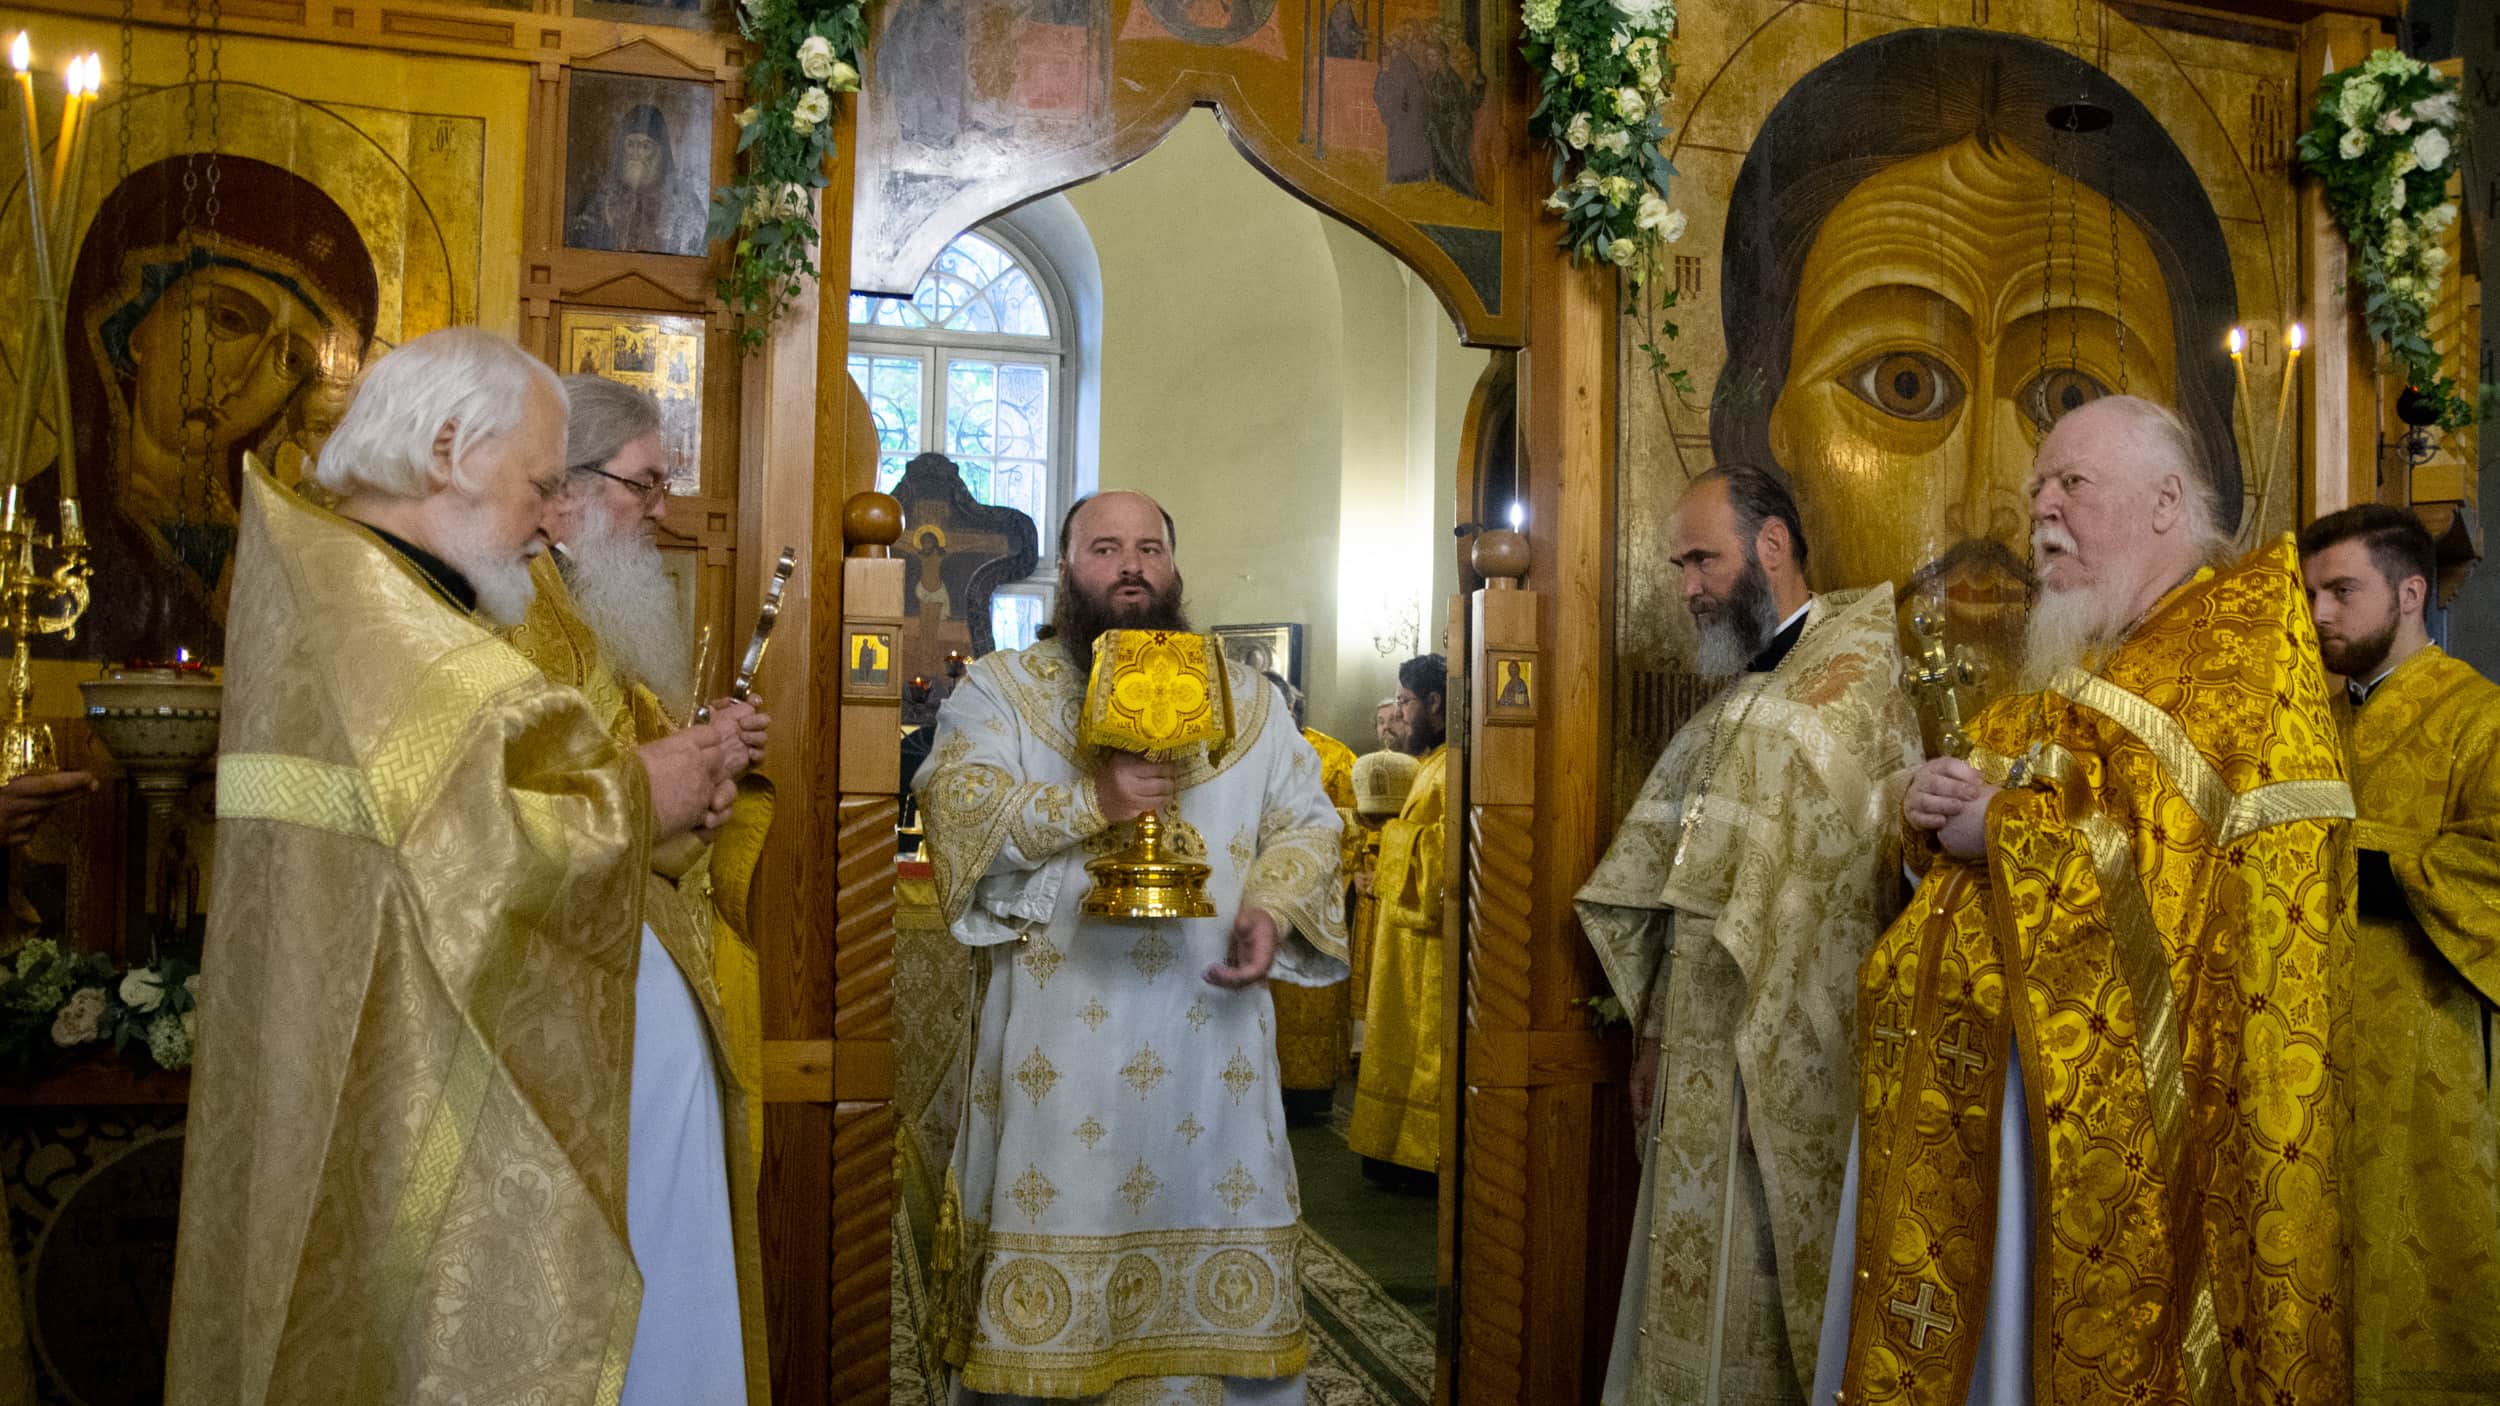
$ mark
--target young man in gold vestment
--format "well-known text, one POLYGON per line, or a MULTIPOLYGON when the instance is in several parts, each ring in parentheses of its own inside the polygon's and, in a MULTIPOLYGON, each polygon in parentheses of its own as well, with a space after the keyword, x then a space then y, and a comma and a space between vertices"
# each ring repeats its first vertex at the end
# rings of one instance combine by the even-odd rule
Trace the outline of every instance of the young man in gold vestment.
POLYGON ((1643 1173, 1602 1403, 1613 1406, 1802 1404, 1811 1381, 1853 1112, 1849 1088, 1857 965, 1900 904, 1899 849, 1889 817, 1908 769, 1920 760, 1917 718, 1896 684, 1900 668, 1891 588, 1810 594, 1800 512, 1783 483, 1756 467, 1727 466, 1697 477, 1669 523, 1670 558, 1699 631, 1701 672, 1732 681, 1670 740, 1576 904, 1579 919, 1640 1036, 1631 1082, 1633 1113, 1644 1125, 1643 1173))
POLYGON ((1374 1181, 1420 1191, 1438 1171, 1444 1021, 1442 992, 1445 810, 1447 802, 1445 727, 1446 662, 1434 653, 1411 659, 1400 666, 1399 723, 1405 750, 1420 761, 1401 813, 1383 827, 1371 891, 1376 908, 1364 1018, 1365 1040, 1348 1140, 1374 1181))
MULTIPOLYGON (((1276 1015, 1276 1046, 1285 1108, 1289 1123, 1302 1124, 1324 1119, 1350 1060, 1352 1012, 1347 981, 1316 987, 1302 987, 1287 983, 1270 987, 1276 1015)), ((1320 761, 1323 789, 1342 817, 1353 804, 1352 772, 1355 756, 1342 742, 1305 725, 1305 695, 1280 674, 1270 670, 1263 675, 1285 701, 1293 723, 1320 761)))
POLYGON ((2344 1197, 2348 1125, 2336 1078, 2349 971, 2352 802, 2294 552, 2288 538, 2217 570, 2222 537, 2192 438, 2161 406, 2120 395, 2066 412, 2040 445, 2029 482, 2039 600, 2027 625, 2025 689, 1994 701, 1969 727, 1970 759, 1936 758, 1915 772, 1902 807, 1925 882, 1862 967, 1859 1014, 1860 1126, 1815 1399, 1857 1406, 2132 1402, 2337 1403, 2351 1391, 2344 1197))
POLYGON ((748 758, 738 710, 638 749, 621 748, 575 689, 551 683, 495 632, 522 619, 549 503, 562 485, 566 396, 554 375, 503 337, 461 327, 412 340, 370 370, 316 470, 340 510, 317 510, 258 472, 248 477, 230 626, 218 791, 217 901, 207 937, 176 1264, 167 1400, 183 1404, 634 1399, 646 1345, 667 1354, 678 1336, 635 1332, 648 1271, 628 1236, 628 1114, 637 1030, 636 967, 651 847, 722 823, 748 758))
POLYGON ((2424 612, 2437 575, 2433 542, 2417 516, 2403 509, 2371 503, 2322 517, 2300 536, 2324 666, 2348 680, 2343 716, 2357 812, 2358 877, 2352 1020, 2357 1057, 2346 1066, 2355 1128, 2348 1189, 2354 1250, 2354 1399, 2362 1406, 2452 1406, 2500 1400, 2500 1102, 2494 1102, 2494 1002, 2500 1002, 2500 689, 2429 641, 2424 612))
MULTIPOLYGON (((536 595, 511 643, 552 681, 578 688, 621 748, 668 737, 691 716, 696 688, 683 611, 654 536, 666 513, 668 468, 660 406, 644 392, 598 376, 568 376, 567 480, 549 515, 557 547, 532 561, 536 595)), ((646 951, 637 984, 676 983, 666 998, 691 997, 701 1014, 701 1039, 678 1051, 683 1078, 665 1069, 637 1067, 637 1097, 647 1102, 697 1079, 720 1089, 734 1287, 748 1399, 760 1406, 770 1401, 756 1199, 760 1167, 761 1041, 758 957, 745 932, 747 895, 773 808, 770 790, 760 778, 748 777, 729 819, 708 845, 692 834, 653 849, 642 912, 662 961, 646 951)), ((762 752, 768 718, 742 709, 748 750, 762 752)), ((677 1317, 658 1286, 647 1284, 644 1316, 677 1317)), ((666 1282, 693 1289, 701 1280, 680 1277, 666 1282)), ((709 1147, 698 1175, 709 1181, 709 1147)))

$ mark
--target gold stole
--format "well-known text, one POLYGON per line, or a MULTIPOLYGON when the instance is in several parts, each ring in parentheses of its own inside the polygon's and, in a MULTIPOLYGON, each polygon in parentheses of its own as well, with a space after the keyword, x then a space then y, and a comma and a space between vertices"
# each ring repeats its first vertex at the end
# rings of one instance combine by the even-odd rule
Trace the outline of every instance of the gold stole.
POLYGON ((2044 692, 1999 700, 1971 728, 1979 768, 2002 785, 2020 757, 2031 774, 1990 805, 1985 861, 1940 860, 1861 970, 1862 1179, 1846 1402, 1958 1405, 1970 1384, 1994 1266, 1999 1134, 2009 1046, 2022 1058, 2033 1174, 2032 1389, 2054 1402, 2344 1400, 2351 1366, 2338 1198, 2347 1114, 2328 1072, 2348 976, 2351 806, 2294 552, 2288 539, 2176 590, 2096 676, 2069 669, 2044 692))

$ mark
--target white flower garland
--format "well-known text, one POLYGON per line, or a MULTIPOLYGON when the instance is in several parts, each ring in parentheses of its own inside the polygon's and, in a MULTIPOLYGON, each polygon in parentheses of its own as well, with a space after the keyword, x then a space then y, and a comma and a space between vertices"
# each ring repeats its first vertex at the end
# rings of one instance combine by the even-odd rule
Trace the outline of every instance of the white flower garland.
POLYGON ((2443 429, 2472 423, 2473 402, 2449 375, 2427 335, 2428 318, 2441 292, 2450 259, 2442 238, 2458 218, 2458 204, 2447 196, 2461 107, 2457 84, 2426 64, 2391 49, 2379 49, 2360 64, 2324 78, 2307 129, 2297 143, 2302 163, 2324 181, 2327 203, 2351 251, 2351 278, 2363 293, 2365 319, 2370 331, 2400 363, 2412 391, 2433 411, 2443 429))
POLYGON ((1552 194, 1545 203, 1566 226, 1561 242, 1575 259, 1602 259, 1623 272, 1630 308, 1641 316, 1652 373, 1689 395, 1687 373, 1670 368, 1661 343, 1676 336, 1676 327, 1660 315, 1676 301, 1672 288, 1642 297, 1668 246, 1683 235, 1687 217, 1669 202, 1674 172, 1663 151, 1668 134, 1664 122, 1675 71, 1670 50, 1676 23, 1674 0, 1525 0, 1521 53, 1538 76, 1541 94, 1531 114, 1531 130, 1552 144, 1552 194))

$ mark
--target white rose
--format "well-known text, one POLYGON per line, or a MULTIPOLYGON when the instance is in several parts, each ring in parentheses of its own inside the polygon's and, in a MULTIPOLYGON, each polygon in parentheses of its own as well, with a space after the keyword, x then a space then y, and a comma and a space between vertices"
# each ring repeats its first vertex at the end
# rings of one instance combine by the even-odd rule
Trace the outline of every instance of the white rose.
POLYGON ((1619 128, 1610 130, 1596 138, 1593 143, 1593 147, 1614 155, 1620 155, 1628 149, 1631 141, 1630 133, 1619 128))
POLYGON ((2346 160, 2357 159, 2362 156, 2368 145, 2368 136, 2360 130, 2347 130, 2342 136, 2338 145, 2339 155, 2346 160))
POLYGON ((1573 149, 1586 149, 1592 138, 1592 125, 1589 115, 1584 112, 1574 115, 1566 130, 1566 140, 1573 149))
POLYGON ((1671 210, 1657 232, 1664 243, 1676 243, 1685 231, 1687 226, 1687 216, 1680 210, 1671 210))
POLYGON ((1578 72, 1580 64, 1576 51, 1567 47, 1562 47, 1555 50, 1551 59, 1551 65, 1555 72, 1564 77, 1570 77, 1578 72))
POLYGON ((810 86, 797 100, 793 106, 791 124, 794 130, 802 132, 812 131, 829 117, 831 110, 831 99, 823 88, 810 86))
POLYGON ((796 57, 801 69, 809 78, 822 82, 830 77, 836 60, 831 44, 823 36, 811 35, 798 46, 796 57))
POLYGON ((2451 145, 2448 138, 2435 128, 2418 133, 2413 143, 2411 152, 2422 170, 2438 170, 2446 163, 2451 153, 2451 145))
POLYGON ((2452 261, 2444 246, 2434 245, 2423 251, 2423 262, 2426 269, 2434 276, 2444 272, 2452 261))
POLYGON ((1643 230, 1654 231, 1660 230, 1673 208, 1653 190, 1642 194, 1635 215, 1636 224, 1643 230))
POLYGON ((1636 241, 1629 239, 1617 239, 1609 246, 1608 257, 1618 267, 1630 267, 1640 256, 1642 251, 1636 241))
POLYGON ((856 92, 860 86, 860 73, 848 63, 836 60, 825 80, 830 90, 838 92, 856 92))
POLYGON ((2459 115, 2457 94, 2449 92, 2435 95, 2417 102, 2412 109, 2412 115, 2420 122, 2444 127, 2454 123, 2459 115))
POLYGON ((2381 114, 2377 126, 2380 131, 2393 134, 2401 134, 2409 130, 2413 125, 2413 118, 2401 111, 2392 110, 2381 114))
POLYGON ((1647 101, 1636 88, 1624 87, 1616 90, 1614 96, 1617 112, 1621 120, 1628 123, 1640 121, 1647 111, 1647 101))
POLYGON ((759 107, 751 105, 735 114, 735 121, 739 128, 744 129, 748 127, 762 115, 759 107))
POLYGON ((51 1028, 51 1037, 56 1046, 66 1048, 94 1040, 99 1035, 99 1025, 106 1008, 105 992, 96 986, 79 989, 62 1007, 51 1028))
POLYGON ((1595 172, 1584 168, 1578 174, 1574 183, 1577 188, 1584 190, 1594 190, 1598 188, 1599 180, 1595 172))
POLYGON ((2444 203, 2434 207, 2424 215, 2421 224, 2427 232, 2435 234, 2444 233, 2458 218, 2458 207, 2453 203, 2444 203))
POLYGON ((1661 27, 1663 21, 1672 19, 1672 8, 1662 0, 1614 0, 1614 7, 1632 29, 1651 30, 1661 27))
POLYGON ((143 1013, 155 1011, 165 998, 163 978, 151 969, 139 968, 128 973, 119 985, 119 995, 122 1002, 136 1011, 143 1013))
POLYGON ((1630 36, 1622 30, 1616 30, 1610 38, 1610 51, 1614 54, 1619 55, 1625 52, 1631 41, 1630 36))

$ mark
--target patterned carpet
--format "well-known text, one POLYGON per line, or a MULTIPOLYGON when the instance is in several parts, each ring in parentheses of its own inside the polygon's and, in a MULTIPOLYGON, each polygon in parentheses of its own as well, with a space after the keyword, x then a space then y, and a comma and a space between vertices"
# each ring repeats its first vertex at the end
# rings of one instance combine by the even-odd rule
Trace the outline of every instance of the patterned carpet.
MULTIPOLYGON (((1378 1281, 1305 1225, 1302 1261, 1311 1350, 1306 1382, 1307 1406, 1427 1406, 1432 1392, 1434 1345, 1431 1326, 1389 1296, 1378 1281)), ((898 1222, 898 1261, 895 1281, 891 1400, 898 1406, 940 1406, 944 1396, 935 1375, 927 1370, 916 1335, 918 1306, 908 1288, 919 1276, 906 1226, 898 1222)))

